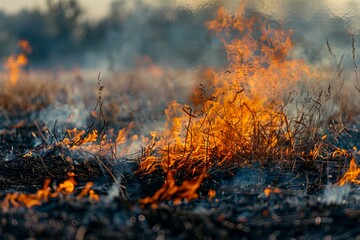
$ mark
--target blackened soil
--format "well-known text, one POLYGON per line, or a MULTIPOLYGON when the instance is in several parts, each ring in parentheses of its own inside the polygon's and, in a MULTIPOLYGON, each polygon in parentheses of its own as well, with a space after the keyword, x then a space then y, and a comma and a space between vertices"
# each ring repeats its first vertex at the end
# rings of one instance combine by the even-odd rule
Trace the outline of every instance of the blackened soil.
POLYGON ((331 161, 308 161, 297 159, 290 163, 265 164, 256 163, 240 169, 214 171, 201 186, 199 192, 200 197, 196 200, 175 205, 172 201, 160 203, 157 208, 139 205, 139 199, 154 193, 163 183, 165 176, 159 173, 147 176, 134 174, 138 164, 134 161, 125 161, 121 164, 108 164, 105 159, 79 158, 72 158, 70 162, 71 153, 65 149, 55 148, 48 148, 48 144, 34 144, 33 132, 37 134, 35 126, 30 124, 20 128, 6 129, 0 135, 1 150, 0 169, 0 200, 4 199, 6 193, 17 191, 32 193, 41 188, 45 179, 50 179, 57 184, 68 178, 68 172, 75 172, 77 185, 74 194, 51 199, 42 205, 29 209, 24 207, 3 209, 0 214, 0 239, 171 239, 287 239, 291 238, 316 239, 357 239, 360 235, 360 189, 355 186, 340 187, 331 185, 339 180, 345 170, 343 166, 347 164, 346 159, 335 159, 331 161), (100 202, 74 198, 89 180, 95 183, 93 188, 101 197, 100 202), (126 189, 126 197, 108 197, 114 183, 114 175, 126 189), (207 193, 209 189, 216 189, 216 198, 208 199, 207 193), (28 151, 34 152, 31 156, 23 156, 28 151), (265 189, 270 189, 270 195, 265 195, 265 189), (106 168, 112 170, 110 174, 106 168))
POLYGON ((99 202, 94 204, 86 201, 74 201, 70 199, 56 199, 42 206, 31 209, 14 209, 8 212, 1 212, 1 231, 2 239, 44 238, 52 239, 154 239, 159 237, 165 239, 287 239, 291 237, 309 239, 320 239, 326 237, 332 237, 332 239, 356 239, 360 234, 359 222, 360 212, 358 205, 352 200, 340 205, 326 205, 320 202, 317 197, 301 195, 297 192, 288 191, 266 197, 259 191, 254 191, 236 189, 231 191, 225 191, 216 198, 210 201, 203 199, 176 206, 171 203, 160 204, 156 210, 150 207, 144 208, 133 202, 116 199, 110 203, 99 202))

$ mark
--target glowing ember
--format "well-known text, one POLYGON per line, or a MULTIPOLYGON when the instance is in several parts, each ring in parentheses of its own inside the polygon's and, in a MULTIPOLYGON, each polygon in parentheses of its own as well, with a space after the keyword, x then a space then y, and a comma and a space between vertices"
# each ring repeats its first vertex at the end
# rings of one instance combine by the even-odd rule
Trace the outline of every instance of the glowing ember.
POLYGON ((208 196, 209 200, 213 199, 216 195, 216 191, 212 189, 211 188, 208 192, 208 196))
POLYGON ((268 197, 273 193, 277 194, 281 193, 281 190, 278 188, 273 188, 267 187, 269 188, 264 189, 264 194, 267 198, 268 197))
POLYGON ((30 54, 32 51, 32 49, 29 42, 26 40, 20 40, 18 43, 19 48, 20 46, 21 51, 27 54, 30 54))
MULTIPOLYGON (((152 203, 157 200, 166 200, 177 191, 174 178, 178 178, 177 174, 181 169, 181 178, 191 182, 198 186, 208 170, 212 167, 231 164, 240 165, 249 160, 256 160, 281 159, 294 153, 297 144, 294 140, 295 134, 283 108, 285 104, 285 95, 293 89, 299 81, 316 76, 302 59, 291 58, 290 54, 293 46, 291 39, 291 32, 281 29, 272 29, 261 16, 245 14, 244 6, 233 16, 227 13, 220 7, 217 18, 205 25, 220 36, 228 54, 229 66, 226 72, 222 73, 212 72, 212 92, 208 93, 202 88, 200 98, 193 101, 197 104, 202 103, 202 109, 196 111, 187 106, 172 102, 166 111, 166 117, 165 131, 160 133, 153 132, 149 147, 153 150, 145 153, 138 172, 148 174, 158 169, 168 174, 163 188, 150 198, 143 199, 142 203, 152 203)), ((193 188, 182 190, 190 192, 184 195, 189 199, 191 194, 197 196, 193 188)))

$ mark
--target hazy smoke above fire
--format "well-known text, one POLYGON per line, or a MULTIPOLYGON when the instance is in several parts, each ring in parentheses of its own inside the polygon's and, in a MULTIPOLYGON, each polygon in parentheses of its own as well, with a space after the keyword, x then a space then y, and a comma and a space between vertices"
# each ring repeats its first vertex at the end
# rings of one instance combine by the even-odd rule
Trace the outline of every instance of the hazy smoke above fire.
MULTIPOLYGON (((51 1, 53 5, 38 9, 24 10, 18 13, 10 15, 0 11, 0 43, 3 47, 0 54, 3 58, 13 51, 15 39, 28 39, 34 50, 30 58, 30 67, 67 67, 80 66, 90 68, 112 69, 116 70, 130 68, 142 63, 144 57, 160 65, 168 65, 176 67, 188 67, 226 65, 222 44, 205 29, 204 22, 214 17, 219 6, 223 6, 228 10, 235 10, 242 1, 238 0, 207 1, 173 0, 169 1, 161 0, 156 1, 142 0, 127 1, 123 0, 114 1, 108 14, 101 19, 89 19, 85 8, 80 1, 68 0, 64 1, 51 1)), ((313 63, 321 63, 330 59, 326 49, 326 38, 332 44, 333 48, 339 55, 351 53, 351 35, 357 36, 359 32, 359 16, 360 4, 356 1, 346 1, 324 0, 314 1, 302 0, 290 1, 282 0, 260 1, 248 1, 249 8, 267 16, 273 24, 281 24, 294 30, 294 40, 298 54, 313 63)))

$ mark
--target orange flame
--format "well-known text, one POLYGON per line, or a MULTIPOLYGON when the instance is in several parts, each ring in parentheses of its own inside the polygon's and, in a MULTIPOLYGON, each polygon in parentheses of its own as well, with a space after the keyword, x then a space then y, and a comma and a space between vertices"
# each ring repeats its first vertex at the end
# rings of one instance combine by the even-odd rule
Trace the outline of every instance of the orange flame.
MULTIPOLYGON (((10 206, 17 207, 26 206, 24 207, 30 208, 35 206, 39 206, 49 201, 49 197, 54 198, 58 197, 60 195, 68 195, 73 194, 76 184, 75 180, 73 179, 74 173, 69 173, 70 178, 59 184, 59 186, 52 192, 50 186, 49 188, 51 182, 50 179, 45 180, 44 184, 42 189, 39 189, 36 193, 32 194, 28 194, 15 192, 16 193, 8 193, 5 197, 1 204, 2 209, 5 210, 9 209, 10 206)), ((91 201, 99 201, 100 197, 90 188, 94 185, 92 182, 88 182, 85 187, 81 192, 75 199, 79 199, 83 198, 88 194, 91 201)))
POLYGON ((98 130, 94 130, 85 135, 85 130, 77 130, 77 128, 75 128, 71 130, 67 130, 67 132, 70 138, 66 138, 62 141, 67 145, 71 145, 71 147, 77 146, 83 144, 94 142, 96 142, 98 136, 97 131, 98 130))
POLYGON ((196 192, 199 187, 205 176, 205 173, 191 180, 187 180, 183 182, 180 186, 177 186, 173 175, 175 172, 169 171, 165 182, 162 188, 157 191, 152 197, 147 197, 140 200, 140 203, 145 205, 147 204, 151 204, 153 208, 158 207, 156 203, 161 201, 168 200, 166 201, 173 199, 175 205, 180 204, 182 199, 189 201, 198 198, 198 194, 196 192))
POLYGON ((9 72, 9 82, 11 86, 15 86, 20 77, 21 72, 23 67, 28 64, 27 54, 30 54, 32 50, 28 41, 24 40, 19 40, 18 45, 20 48, 22 53, 18 54, 14 54, 8 57, 5 63, 4 64, 4 69, 9 72))
POLYGON ((72 179, 68 179, 70 180, 66 180, 62 183, 61 183, 57 189, 57 190, 56 194, 52 195, 52 196, 56 197, 58 194, 60 192, 64 194, 69 194, 73 193, 73 190, 74 192, 76 182, 72 179))
MULTIPOLYGON (((120 130, 119 131, 114 143, 110 140, 105 139, 108 137, 105 134, 100 136, 97 130, 95 129, 87 131, 83 130, 79 130, 76 128, 66 130, 69 137, 64 138, 58 145, 66 146, 72 150, 85 150, 92 153, 101 154, 113 153, 114 149, 117 156, 123 156, 130 153, 131 149, 132 143, 138 141, 138 137, 136 134, 129 138, 130 130, 134 127, 134 123, 130 123, 128 126, 120 130), (116 153, 117 148, 121 148, 120 153, 116 153)), ((114 132, 110 131, 110 135, 114 132)))
POLYGON ((217 18, 205 25, 220 36, 228 54, 229 64, 228 70, 224 73, 211 72, 213 92, 208 95, 204 90, 200 97, 206 100, 195 103, 204 102, 200 112, 196 112, 188 106, 184 106, 175 102, 171 103, 166 111, 166 118, 165 131, 160 133, 152 132, 149 147, 152 151, 146 153, 143 160, 140 164, 139 172, 147 174, 159 169, 167 173, 167 180, 163 187, 151 198, 143 199, 142 203, 151 203, 156 199, 167 199, 175 189, 173 176, 179 171, 188 179, 203 179, 207 170, 211 167, 226 164, 242 164, 234 159, 244 159, 274 158, 293 153, 294 145, 292 138, 294 134, 289 126, 287 117, 281 108, 284 104, 284 93, 288 93, 301 80, 316 77, 302 59, 292 58, 290 54, 293 47, 291 39, 291 31, 280 29, 273 29, 259 15, 246 16, 244 4, 234 16, 227 14, 223 8, 219 9, 217 18), (233 33, 238 38, 230 38, 233 33))
POLYGON ((350 165, 348 170, 340 180, 339 183, 340 187, 341 186, 345 185, 347 183, 351 183, 360 184, 360 180, 356 179, 359 177, 360 173, 360 169, 357 164, 354 158, 355 157, 353 157, 350 162, 350 165))
POLYGON ((208 198, 209 200, 213 199, 216 195, 216 191, 212 189, 211 188, 208 192, 208 198))
POLYGON ((84 188, 81 192, 76 198, 79 199, 85 197, 89 192, 94 183, 93 182, 90 182, 86 183, 86 184, 84 188))
POLYGON ((264 194, 267 198, 268 197, 273 193, 277 194, 281 193, 281 190, 278 188, 273 188, 267 187, 269 188, 264 189, 264 194))

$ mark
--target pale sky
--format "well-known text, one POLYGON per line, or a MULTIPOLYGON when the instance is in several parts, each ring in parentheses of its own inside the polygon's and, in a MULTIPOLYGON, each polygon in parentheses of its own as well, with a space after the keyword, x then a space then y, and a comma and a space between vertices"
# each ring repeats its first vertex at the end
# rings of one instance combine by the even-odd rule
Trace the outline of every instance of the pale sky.
MULTIPOLYGON (((24 8, 33 8, 38 7, 41 9, 45 8, 47 0, 0 0, 0 9, 8 13, 14 13, 24 8)), ((81 6, 85 7, 87 14, 91 17, 100 18, 106 15, 109 11, 111 4, 114 0, 78 0, 81 6)), ((184 6, 189 8, 193 8, 203 4, 210 0, 168 0, 169 5, 177 6, 178 5, 184 6)), ((160 1, 154 0, 141 0, 149 5, 156 7, 160 7, 160 1)), ((128 7, 133 8, 137 6, 134 6, 134 0, 121 0, 127 3, 128 7)))
MULTIPOLYGON (((46 0, 0 0, 0 9, 10 13, 16 12, 23 8, 32 8, 37 7, 44 8, 46 5, 46 0)), ((80 4, 85 8, 90 17, 100 18, 106 15, 109 11, 110 5, 114 0, 79 0, 80 4)), ((242 0, 168 0, 168 5, 179 6, 191 8, 195 8, 199 6, 204 5, 208 2, 217 1, 223 2, 231 8, 238 4, 242 0)), ((284 3, 291 4, 292 0, 257 0, 258 6, 266 12, 272 12, 286 17, 287 13, 282 11, 284 3)), ((322 0, 318 2, 324 2, 328 9, 337 14, 346 14, 350 10, 351 12, 351 2, 358 2, 355 0, 322 0)), ((151 6, 158 6, 161 4, 156 0, 142 0, 151 6)), ((313 3, 319 0, 295 0, 293 3, 299 2, 308 3, 313 3)), ((122 0, 128 3, 128 5, 134 5, 132 0, 122 0)))
MULTIPOLYGON (((34 8, 36 7, 45 8, 47 0, 0 0, 0 9, 6 11, 4 12, 13 13, 19 11, 20 9, 27 8, 34 8)), ((108 13, 110 5, 113 1, 114 0, 79 0, 79 3, 84 7, 89 15, 98 18, 104 16, 108 13)))

